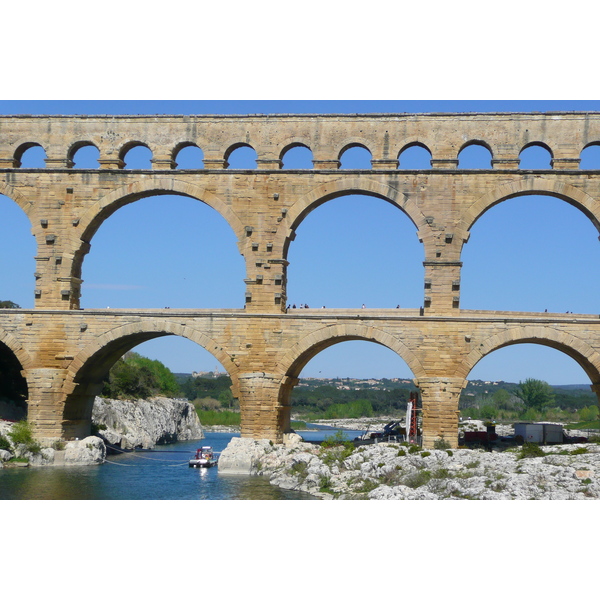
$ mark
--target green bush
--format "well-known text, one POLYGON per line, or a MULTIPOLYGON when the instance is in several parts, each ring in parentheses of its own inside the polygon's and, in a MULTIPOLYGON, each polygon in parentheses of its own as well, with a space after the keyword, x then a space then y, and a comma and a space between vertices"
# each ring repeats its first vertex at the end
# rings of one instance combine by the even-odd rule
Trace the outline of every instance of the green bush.
POLYGON ((0 450, 9 450, 11 449, 11 445, 8 439, 1 434, 0 435, 0 450))
POLYGON ((343 446, 350 449, 354 450, 354 445, 351 441, 347 440, 345 433, 341 430, 337 430, 335 434, 327 437, 321 443, 321 447, 328 448, 336 446, 343 446))
POLYGON ((424 470, 409 475, 403 480, 403 484, 414 489, 422 486, 427 484, 430 480, 432 476, 430 471, 424 470))
POLYGON ((173 373, 161 362, 144 357, 134 352, 129 352, 116 362, 110 370, 105 380, 102 395, 106 397, 124 399, 144 399, 159 395, 170 397, 176 397, 180 392, 179 386, 173 373))
POLYGON ((432 473, 432 477, 436 479, 443 479, 450 478, 451 476, 450 470, 447 468, 438 468, 437 470, 432 473))
POLYGON ((28 444, 34 442, 33 435, 31 425, 26 421, 20 421, 15 423, 12 428, 8 435, 10 437, 14 444, 28 444))
POLYGON ((538 444, 530 442, 525 442, 523 445, 518 458, 522 459, 524 458, 539 457, 547 455, 540 447, 538 444))
POLYGON ((32 453, 39 453, 41 449, 40 444, 33 438, 33 434, 31 424, 26 421, 20 421, 15 423, 8 435, 12 440, 14 445, 23 444, 26 446, 26 450, 32 453))
POLYGON ((450 449, 450 444, 443 438, 445 437, 437 438, 434 442, 434 449, 439 450, 446 450, 450 449))

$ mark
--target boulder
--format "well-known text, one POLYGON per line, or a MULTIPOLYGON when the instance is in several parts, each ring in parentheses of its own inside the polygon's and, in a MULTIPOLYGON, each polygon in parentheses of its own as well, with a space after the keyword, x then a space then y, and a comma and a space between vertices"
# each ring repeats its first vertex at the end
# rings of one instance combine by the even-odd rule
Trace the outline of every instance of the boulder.
POLYGON ((193 405, 187 399, 176 399, 160 397, 140 400, 119 400, 96 397, 93 408, 92 421, 99 429, 98 434, 108 444, 122 449, 153 448, 157 445, 182 441, 200 439, 204 437, 201 425, 193 405))
POLYGON ((272 444, 267 440, 258 440, 243 438, 232 438, 227 447, 221 452, 218 464, 219 474, 241 474, 245 475, 254 474, 259 470, 259 466, 264 455, 272 450, 272 444))
POLYGON ((104 462, 106 455, 106 448, 104 442, 99 438, 92 435, 81 440, 71 441, 66 444, 64 454, 64 464, 72 464, 85 465, 100 464, 104 462))

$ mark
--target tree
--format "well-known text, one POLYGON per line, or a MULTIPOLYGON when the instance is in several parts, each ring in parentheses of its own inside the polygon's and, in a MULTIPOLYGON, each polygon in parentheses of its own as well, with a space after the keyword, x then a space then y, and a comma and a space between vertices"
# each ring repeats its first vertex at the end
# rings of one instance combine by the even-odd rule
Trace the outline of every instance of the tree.
POLYGON ((149 359, 131 351, 120 359, 110 370, 102 392, 103 396, 115 398, 147 398, 158 395, 172 397, 178 395, 180 391, 175 376, 166 366, 159 361, 149 359))
POLYGON ((19 305, 11 301, 5 300, 1 301, 0 302, 0 308, 21 308, 19 305))
POLYGON ((501 388, 494 392, 493 396, 493 400, 495 407, 499 410, 511 410, 513 407, 513 402, 511 402, 511 394, 505 389, 501 388))
POLYGON ((541 410, 552 405, 555 397, 551 386, 544 381, 528 378, 523 382, 519 382, 519 388, 515 391, 515 395, 521 399, 527 408, 532 408, 537 410, 541 410))

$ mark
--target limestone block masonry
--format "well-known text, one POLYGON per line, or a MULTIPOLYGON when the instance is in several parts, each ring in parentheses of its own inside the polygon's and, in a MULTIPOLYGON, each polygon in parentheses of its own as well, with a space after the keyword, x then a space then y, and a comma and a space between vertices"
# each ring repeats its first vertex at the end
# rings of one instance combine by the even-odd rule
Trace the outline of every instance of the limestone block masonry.
POLYGON ((289 428, 291 392, 304 365, 324 348, 346 340, 370 340, 397 352, 411 369, 422 396, 424 445, 430 447, 441 437, 456 445, 459 395, 473 366, 487 354, 508 344, 537 343, 561 350, 576 360, 588 374, 593 391, 600 392, 600 316, 594 315, 476 311, 460 309, 461 252, 473 224, 490 206, 514 196, 537 193, 555 196, 579 208, 600 231, 600 171, 578 169, 581 150, 600 141, 600 113, 561 113, 184 116, 0 116, 0 193, 12 199, 26 214, 37 242, 34 309, 0 309, 0 351, 17 360, 28 387, 28 416, 40 438, 82 438, 89 434, 93 401, 105 373, 123 353, 142 342, 164 335, 182 336, 203 346, 217 358, 232 378, 234 395, 240 399, 243 437, 280 441, 289 428), (119 207, 156 194, 176 194, 194 198, 216 209, 231 226, 246 264, 246 292, 238 310, 93 310, 82 308, 80 296, 85 259, 96 231, 119 207), (320 309, 286 310, 287 252, 298 226, 311 210, 332 198, 354 193, 366 194, 386 200, 411 218, 424 249, 423 304, 413 309, 320 309), (458 153, 473 143, 489 149, 492 169, 459 170, 458 153), (537 171, 519 169, 519 153, 532 144, 546 147, 552 155, 551 168, 537 171), (367 148, 372 155, 371 169, 340 170, 341 153, 353 146, 367 148), (284 153, 297 145, 312 150, 313 169, 282 170, 284 153), (417 144, 431 152, 430 169, 402 170, 402 151, 417 144), (228 156, 239 146, 251 146, 258 154, 256 170, 228 170, 228 156), (125 155, 134 146, 146 146, 153 154, 151 170, 125 170, 125 155), (177 170, 177 152, 190 145, 203 150, 203 169, 177 170), (100 169, 74 169, 74 154, 85 145, 98 148, 100 169), (42 146, 47 157, 44 169, 22 168, 22 153, 34 146, 42 146))

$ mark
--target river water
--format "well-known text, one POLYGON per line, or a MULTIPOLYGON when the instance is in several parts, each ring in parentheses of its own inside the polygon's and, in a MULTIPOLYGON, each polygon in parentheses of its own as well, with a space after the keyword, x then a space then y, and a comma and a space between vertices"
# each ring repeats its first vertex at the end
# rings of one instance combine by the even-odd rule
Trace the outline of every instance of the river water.
MULTIPOLYGON (((150 451, 139 451, 107 456, 107 463, 95 466, 74 466, 0 469, 0 499, 5 500, 236 500, 313 500, 317 498, 305 493, 283 490, 270 484, 267 478, 257 476, 221 475, 217 466, 209 469, 193 469, 188 467, 188 460, 200 445, 210 445, 217 452, 223 451, 233 436, 238 438, 240 434, 207 432, 204 439, 160 446, 150 451)), ((303 439, 319 441, 332 434, 335 430, 316 432, 302 432, 303 439)), ((349 438, 358 432, 347 432, 349 438)))

